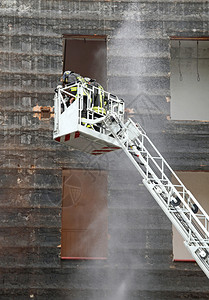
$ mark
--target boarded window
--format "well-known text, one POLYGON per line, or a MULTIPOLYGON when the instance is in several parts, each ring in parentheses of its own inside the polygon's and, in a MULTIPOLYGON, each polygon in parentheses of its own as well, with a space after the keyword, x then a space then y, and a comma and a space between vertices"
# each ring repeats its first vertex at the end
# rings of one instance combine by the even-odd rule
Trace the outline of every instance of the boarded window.
POLYGON ((207 38, 201 39, 176 39, 171 40, 171 79, 170 83, 171 89, 171 119, 176 120, 194 120, 209 121, 209 101, 208 97, 209 91, 209 41, 207 38))
MULTIPOLYGON (((208 199, 209 191, 209 172, 182 172, 179 171, 175 173, 177 174, 177 175, 184 184, 192 193, 198 201, 208 214, 209 214, 209 203, 208 199)), ((173 225, 173 250, 174 260, 178 261, 179 260, 187 261, 190 260, 194 260, 194 259, 184 245, 183 241, 184 241, 180 234, 178 232, 173 225)), ((177 184, 175 178, 172 178, 172 183, 177 184)))
POLYGON ((69 70, 76 72, 85 77, 89 77, 95 79, 106 89, 107 73, 107 55, 106 36, 99 36, 95 35, 91 36, 73 35, 64 35, 64 71, 69 70))
POLYGON ((83 258, 100 258, 102 259, 107 257, 107 174, 105 171, 95 170, 77 170, 63 170, 63 185, 62 208, 62 223, 61 246, 61 257, 70 259, 83 258))

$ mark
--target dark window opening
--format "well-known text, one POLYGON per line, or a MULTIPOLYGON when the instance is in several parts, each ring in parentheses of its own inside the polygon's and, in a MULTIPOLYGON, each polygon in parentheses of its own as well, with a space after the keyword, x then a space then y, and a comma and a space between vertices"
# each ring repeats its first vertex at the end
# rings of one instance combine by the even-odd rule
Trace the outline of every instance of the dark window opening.
POLYGON ((61 259, 105 259, 107 256, 107 174, 105 171, 95 170, 82 170, 75 169, 71 170, 63 170, 63 184, 62 207, 62 222, 61 245, 61 259))
POLYGON ((94 35, 90 36, 74 35, 64 35, 64 54, 63 71, 70 70, 80 74, 85 77, 89 77, 95 79, 106 89, 107 77, 107 51, 106 36, 102 36, 94 35))

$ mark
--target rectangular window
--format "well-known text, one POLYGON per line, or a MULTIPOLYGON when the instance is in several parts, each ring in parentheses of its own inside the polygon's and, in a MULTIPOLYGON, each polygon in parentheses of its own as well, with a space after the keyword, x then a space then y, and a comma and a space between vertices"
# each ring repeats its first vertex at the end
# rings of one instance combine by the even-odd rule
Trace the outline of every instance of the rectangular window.
MULTIPOLYGON (((183 183, 191 192, 208 214, 209 214, 209 203, 208 199, 209 189, 209 172, 188 172, 179 171, 175 173, 177 174, 177 175, 183 183)), ((173 257, 175 261, 194 261, 194 259, 188 251, 184 245, 183 240, 183 239, 176 229, 175 229, 173 225, 173 257)), ((173 184, 177 184, 175 178, 172 178, 172 182, 173 184)))
POLYGON ((61 258, 66 259, 103 259, 107 257, 107 172, 99 170, 83 170, 73 169, 71 170, 63 170, 63 184, 62 207, 62 221, 61 244, 61 258))
POLYGON ((107 53, 106 36, 94 35, 64 35, 64 58, 63 71, 71 70, 85 77, 93 78, 98 82, 106 89, 107 75, 107 53))
POLYGON ((176 120, 194 120, 209 121, 209 101, 208 97, 209 93, 209 38, 177 38, 171 38, 171 76, 170 80, 171 94, 171 119, 176 120))

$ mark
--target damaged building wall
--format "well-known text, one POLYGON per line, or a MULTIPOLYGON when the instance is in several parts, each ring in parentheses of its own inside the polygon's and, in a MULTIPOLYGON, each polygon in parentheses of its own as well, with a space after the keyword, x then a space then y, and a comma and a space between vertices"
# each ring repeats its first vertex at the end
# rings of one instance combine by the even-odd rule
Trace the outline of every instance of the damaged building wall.
POLYGON ((169 116, 170 78, 170 36, 208 36, 208 2, 204 1, 103 1, 64 1, 49 0, 45 1, 3 0, 0 5, 1 25, 0 45, 1 49, 0 98, 0 133, 1 137, 0 172, 0 242, 0 299, 125 299, 199 299, 209 299, 208 280, 196 264, 177 264, 172 262, 172 231, 171 224, 141 183, 141 178, 129 163, 122 151, 99 158, 94 158, 56 143, 52 140, 53 122, 53 91, 59 81, 62 71, 63 49, 63 34, 107 35, 108 39, 107 64, 108 90, 125 99, 131 116, 142 125, 154 143, 175 170, 194 170, 208 171, 208 139, 208 122, 170 121, 169 116), (103 261, 60 261, 62 178, 62 170, 71 168, 90 169, 102 169, 108 171, 108 193, 109 229, 108 259, 103 261), (48 108, 46 116, 41 107, 48 108))

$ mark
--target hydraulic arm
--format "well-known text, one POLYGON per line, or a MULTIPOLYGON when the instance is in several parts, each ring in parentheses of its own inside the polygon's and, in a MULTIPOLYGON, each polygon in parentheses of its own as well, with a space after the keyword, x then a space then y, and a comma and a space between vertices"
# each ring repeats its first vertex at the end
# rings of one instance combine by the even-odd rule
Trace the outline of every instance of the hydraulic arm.
POLYGON ((74 103, 69 106, 66 105, 69 95, 69 87, 63 88, 59 85, 55 94, 55 114, 54 139, 59 142, 67 143, 71 146, 86 152, 97 155, 116 150, 122 148, 125 153, 141 175, 145 186, 157 202, 184 239, 185 245, 208 278, 209 278, 209 216, 201 206, 189 190, 183 184, 147 136, 141 126, 135 123, 130 119, 124 122, 124 101, 113 95, 107 92, 103 92, 106 99, 106 106, 102 113, 95 113, 93 106, 92 99, 95 92, 95 88, 77 82, 77 93, 74 103), (176 180, 178 184, 173 184, 170 179, 172 175, 176 180))
POLYGON ((138 125, 136 125, 130 118, 125 124, 117 118, 116 114, 111 114, 106 118, 105 123, 111 131, 114 136, 118 141, 126 154, 143 178, 143 182, 145 186, 157 202, 184 239, 185 245, 208 278, 209 278, 209 230, 209 216, 201 206, 192 194, 184 185, 177 176, 147 136, 143 129, 138 125), (175 177, 178 183, 174 185, 169 178, 172 174, 175 177))

